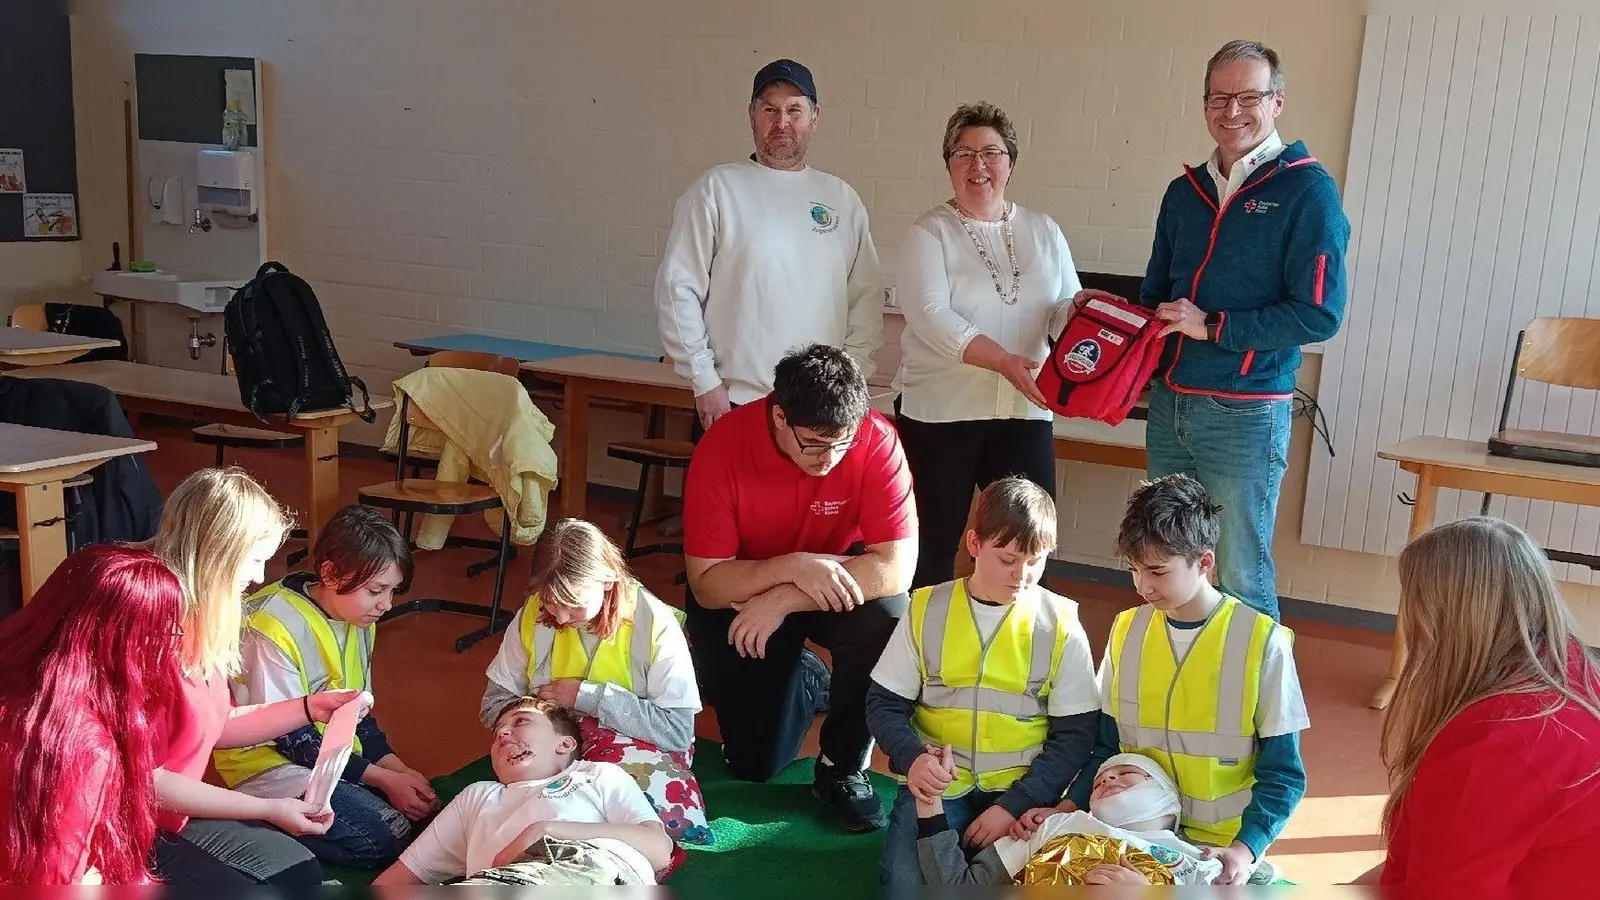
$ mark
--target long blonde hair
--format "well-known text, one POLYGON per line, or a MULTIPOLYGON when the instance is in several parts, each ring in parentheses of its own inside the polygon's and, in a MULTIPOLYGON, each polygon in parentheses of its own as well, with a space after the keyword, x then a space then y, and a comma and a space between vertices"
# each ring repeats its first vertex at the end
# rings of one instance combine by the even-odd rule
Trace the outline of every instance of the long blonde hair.
POLYGON ((1382 817, 1386 840, 1427 747, 1450 720, 1474 703, 1496 695, 1553 693, 1549 705, 1528 717, 1547 716, 1572 703, 1600 719, 1600 660, 1577 639, 1574 620, 1558 589, 1543 551, 1522 529, 1502 520, 1479 516, 1435 527, 1409 544, 1398 559, 1401 591, 1398 619, 1411 650, 1382 729, 1382 756, 1390 774, 1391 792, 1382 817), (1570 662, 1574 653, 1581 660, 1575 671, 1570 662))
POLYGON ((293 525, 289 516, 262 486, 240 468, 230 467, 197 470, 177 486, 166 500, 158 531, 148 546, 175 572, 183 591, 181 664, 189 677, 231 676, 238 672, 242 598, 236 580, 252 549, 258 542, 273 538, 281 544, 293 525))
POLYGON ((528 592, 530 603, 535 596, 540 599, 539 622, 552 627, 558 627, 548 611, 551 606, 581 607, 580 594, 596 580, 616 578, 598 612, 589 624, 589 630, 603 639, 613 636, 620 621, 622 594, 631 587, 632 577, 621 550, 593 523, 577 518, 564 518, 549 525, 532 548, 532 561, 528 592))

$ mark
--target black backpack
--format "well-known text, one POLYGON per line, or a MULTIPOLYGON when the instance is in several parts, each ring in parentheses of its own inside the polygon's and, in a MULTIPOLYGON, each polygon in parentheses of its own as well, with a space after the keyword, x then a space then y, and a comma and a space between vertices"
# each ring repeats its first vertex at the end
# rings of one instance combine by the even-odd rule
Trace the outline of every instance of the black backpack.
POLYGON ((274 260, 262 264, 255 277, 236 292, 224 310, 226 344, 233 359, 242 405, 259 418, 273 412, 291 420, 299 413, 347 406, 367 423, 375 420, 367 389, 361 379, 349 375, 343 366, 311 285, 274 260), (352 384, 361 391, 363 409, 357 409, 353 399, 352 384))

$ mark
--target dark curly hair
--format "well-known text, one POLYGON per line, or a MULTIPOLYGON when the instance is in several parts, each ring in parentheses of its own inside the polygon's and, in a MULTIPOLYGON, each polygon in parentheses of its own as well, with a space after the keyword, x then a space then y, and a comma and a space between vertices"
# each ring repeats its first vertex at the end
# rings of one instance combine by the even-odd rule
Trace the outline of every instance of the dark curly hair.
POLYGON ((1115 549, 1118 556, 1126 561, 1142 563, 1178 556, 1193 564, 1204 552, 1216 549, 1220 536, 1222 506, 1214 502, 1210 494, 1196 479, 1184 474, 1175 474, 1142 483, 1128 500, 1126 513, 1120 526, 1115 549))
POLYGON ((866 380, 857 362, 841 349, 820 343, 814 343, 784 355, 775 368, 774 400, 792 427, 806 428, 824 435, 838 435, 858 427, 868 411, 868 397, 866 380))

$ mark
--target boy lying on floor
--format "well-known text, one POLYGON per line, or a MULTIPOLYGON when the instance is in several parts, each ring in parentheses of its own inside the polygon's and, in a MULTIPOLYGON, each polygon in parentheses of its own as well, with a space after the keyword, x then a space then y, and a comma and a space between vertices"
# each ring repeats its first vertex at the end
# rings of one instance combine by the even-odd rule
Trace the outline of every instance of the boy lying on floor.
POLYGON ((495 721, 490 757, 497 781, 470 784, 373 884, 563 884, 568 885, 655 884, 653 873, 667 866, 673 846, 652 806, 633 778, 613 763, 576 760, 580 729, 567 711, 548 701, 524 696, 507 704, 495 721))
MULTIPOLYGON (((929 802, 917 797, 919 863, 928 884, 1008 884, 1013 882, 1063 884, 1209 884, 1223 869, 1218 861, 1203 858, 1203 852, 1174 834, 1180 805, 1175 785, 1153 759, 1135 754, 1120 754, 1109 759, 1098 769, 1088 812, 1041 808, 1027 812, 1012 834, 1034 829, 1026 841, 1007 835, 968 860, 960 845, 960 835, 948 826, 938 794, 929 802), (1108 859, 1102 854, 1124 843, 1124 856, 1108 859), (1073 836, 1095 836, 1075 842, 1073 836)), ((943 749, 933 753, 953 779, 955 774, 953 758, 943 749)))

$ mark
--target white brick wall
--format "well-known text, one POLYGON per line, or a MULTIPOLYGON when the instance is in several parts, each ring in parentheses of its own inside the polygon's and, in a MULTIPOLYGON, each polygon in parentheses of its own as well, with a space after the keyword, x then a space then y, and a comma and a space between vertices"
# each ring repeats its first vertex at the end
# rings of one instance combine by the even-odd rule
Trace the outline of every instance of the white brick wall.
MULTIPOLYGON (((1083 267, 1128 272, 1142 269, 1157 197, 1182 160, 1198 159, 1208 147, 1195 102, 1204 58, 1228 36, 1255 33, 1277 44, 1291 63, 1288 133, 1303 137, 1341 175, 1359 50, 1358 0, 1271 20, 1253 4, 1230 1, 1200 17, 1156 0, 1137 0, 1113 11, 1088 2, 994 2, 977 13, 969 4, 918 0, 813 3, 780 16, 758 5, 728 2, 533 4, 521 0, 345 2, 214 0, 84 0, 78 26, 93 51, 81 55, 87 144, 110 149, 120 145, 120 82, 129 77, 133 52, 203 52, 258 56, 267 63, 272 253, 316 281, 343 350, 357 367, 380 379, 409 369, 411 358, 387 346, 393 339, 458 328, 656 353, 650 286, 674 198, 707 166, 749 153, 744 104, 752 71, 782 54, 805 61, 817 74, 824 111, 812 161, 852 182, 869 205, 879 249, 891 266, 905 226, 948 191, 937 150, 942 123, 958 100, 988 99, 1006 106, 1018 124, 1024 148, 1013 195, 1059 218, 1083 267)), ((108 152, 91 157, 87 180, 100 189, 86 202, 92 248, 104 243, 120 222, 120 161, 108 152)))
MULTIPOLYGON (((646 353, 659 352, 649 288, 674 199, 705 167, 749 154, 745 105, 751 74, 769 59, 791 55, 815 70, 824 109, 811 161, 851 181, 868 205, 879 250, 891 267, 905 226, 948 191, 938 152, 943 122, 958 101, 987 99, 1004 105, 1018 124, 1023 150, 1011 195, 1060 220, 1083 269, 1141 273, 1159 194, 1180 164, 1210 152, 1197 101, 1205 58, 1229 37, 1259 36, 1283 52, 1289 74, 1284 136, 1304 139, 1337 178, 1344 174, 1360 49, 1362 0, 1342 0, 1294 9, 1229 0, 1202 7, 1152 0, 1107 4, 1075 0, 821 0, 783 8, 728 0, 533 2, 526 0, 248 0, 81 0, 77 54, 83 217, 88 238, 81 253, 0 246, 0 303, 14 285, 69 284, 100 262, 122 225, 121 91, 134 51, 258 56, 268 64, 270 252, 315 281, 346 359, 374 384, 413 368, 413 359, 389 346, 396 339, 462 329, 646 353)), ((1293 534, 1279 536, 1287 593, 1370 608, 1393 609, 1392 573, 1385 559, 1302 548, 1293 534)), ((1129 472, 1112 479, 1077 466, 1064 473, 1063 520, 1075 523, 1063 554, 1102 561, 1129 472)), ((629 484, 633 475, 600 459, 596 479, 629 484)), ((1281 521, 1297 522, 1302 487, 1290 484, 1281 521)), ((597 435, 638 424, 601 415, 597 435)))

